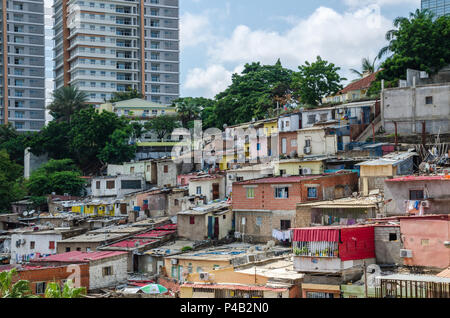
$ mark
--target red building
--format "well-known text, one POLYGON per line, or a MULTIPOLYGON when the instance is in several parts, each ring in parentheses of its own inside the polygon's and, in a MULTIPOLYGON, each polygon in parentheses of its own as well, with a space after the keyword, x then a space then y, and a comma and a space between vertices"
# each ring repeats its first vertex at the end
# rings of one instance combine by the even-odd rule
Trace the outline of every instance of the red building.
POLYGON ((294 270, 307 273, 326 273, 332 275, 340 276, 343 282, 351 280, 357 280, 362 276, 364 263, 367 265, 375 262, 376 257, 375 252, 375 237, 374 226, 371 225, 367 226, 334 226, 293 229, 294 253, 294 270))
POLYGON ((262 242, 273 239, 274 231, 285 231, 296 225, 296 203, 312 202, 326 200, 332 200, 349 196, 357 189, 358 178, 356 173, 342 172, 344 173, 304 176, 276 177, 257 179, 233 183, 232 207, 236 218, 236 232, 246 236, 251 236, 252 240, 262 242))

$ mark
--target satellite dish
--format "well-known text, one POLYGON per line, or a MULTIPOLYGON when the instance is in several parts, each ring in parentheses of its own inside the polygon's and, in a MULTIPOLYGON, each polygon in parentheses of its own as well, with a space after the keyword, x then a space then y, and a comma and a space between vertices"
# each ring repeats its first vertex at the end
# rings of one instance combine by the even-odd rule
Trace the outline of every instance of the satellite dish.
POLYGON ((24 216, 27 216, 28 214, 27 210, 26 212, 25 210, 23 213, 24 216))

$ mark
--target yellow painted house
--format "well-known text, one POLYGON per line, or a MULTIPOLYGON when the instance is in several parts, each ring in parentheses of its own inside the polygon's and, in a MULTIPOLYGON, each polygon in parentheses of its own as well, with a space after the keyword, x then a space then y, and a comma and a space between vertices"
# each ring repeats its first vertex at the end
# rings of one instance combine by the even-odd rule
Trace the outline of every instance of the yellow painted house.
POLYGON ((120 116, 125 116, 131 118, 138 118, 143 120, 152 118, 157 116, 164 115, 177 115, 176 108, 172 106, 164 105, 148 101, 141 99, 136 98, 134 99, 126 100, 113 103, 106 103, 99 106, 98 111, 101 112, 106 111, 113 112, 120 116))
POLYGON ((102 217, 111 216, 111 217, 115 216, 115 204, 97 203, 87 203, 85 204, 81 204, 73 206, 72 207, 72 213, 77 213, 83 215, 81 216, 96 217, 102 217))
POLYGON ((290 175, 313 174, 323 174, 325 166, 324 164, 324 160, 320 159, 312 159, 308 160, 296 159, 290 159, 286 160, 282 160, 273 163, 274 167, 274 174, 279 177, 281 174, 286 175, 290 175), (300 174, 300 169, 302 171, 300 174))

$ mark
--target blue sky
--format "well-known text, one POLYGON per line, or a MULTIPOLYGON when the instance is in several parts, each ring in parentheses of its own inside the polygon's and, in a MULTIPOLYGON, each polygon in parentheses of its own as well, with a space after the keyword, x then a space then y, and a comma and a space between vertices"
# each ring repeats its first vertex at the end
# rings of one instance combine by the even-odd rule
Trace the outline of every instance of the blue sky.
POLYGON ((380 48, 386 44, 384 37, 386 31, 392 28, 392 20, 398 16, 406 16, 412 11, 420 7, 420 0, 329 0, 323 1, 289 0, 180 0, 181 32, 181 96, 200 96, 211 97, 226 88, 231 82, 231 74, 240 71, 246 62, 259 61, 265 64, 274 64, 279 56, 284 66, 295 69, 306 60, 313 61, 318 54, 342 68, 341 75, 353 80, 349 68, 359 68, 362 57, 374 58, 380 48))

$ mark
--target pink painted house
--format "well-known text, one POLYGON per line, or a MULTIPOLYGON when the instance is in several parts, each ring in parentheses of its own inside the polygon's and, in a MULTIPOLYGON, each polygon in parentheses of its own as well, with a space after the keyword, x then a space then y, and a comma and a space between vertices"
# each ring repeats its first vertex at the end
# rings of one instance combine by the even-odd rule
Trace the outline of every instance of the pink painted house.
POLYGON ((402 237, 404 255, 403 260, 405 266, 418 266, 431 267, 443 269, 450 267, 450 215, 428 215, 426 216, 404 217, 400 217, 400 229, 402 237))

